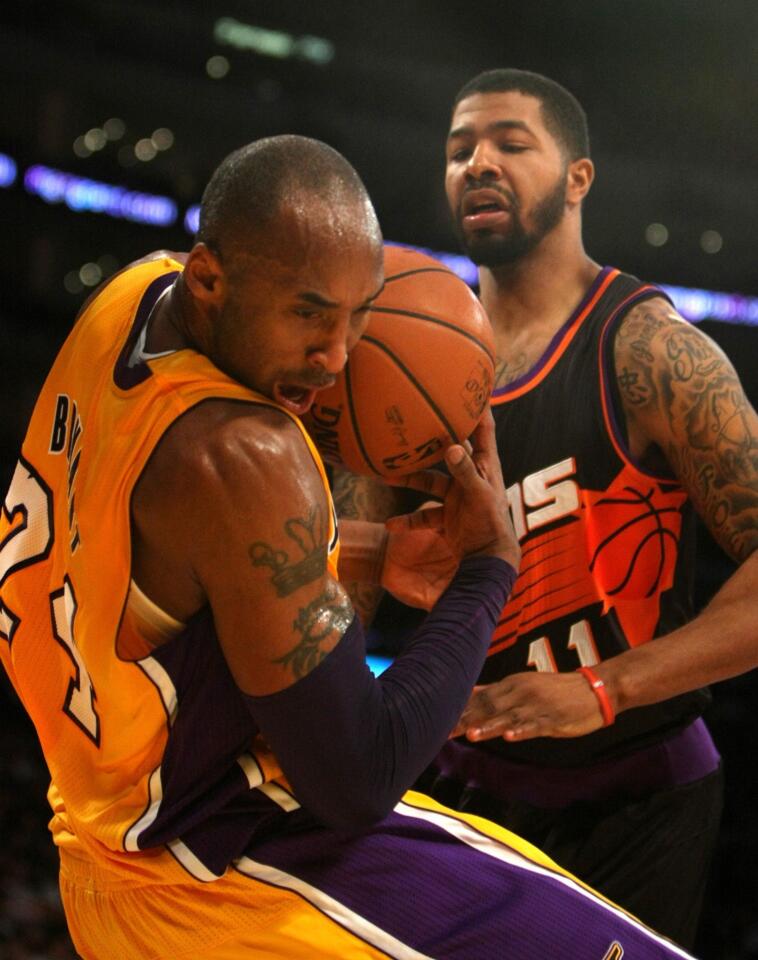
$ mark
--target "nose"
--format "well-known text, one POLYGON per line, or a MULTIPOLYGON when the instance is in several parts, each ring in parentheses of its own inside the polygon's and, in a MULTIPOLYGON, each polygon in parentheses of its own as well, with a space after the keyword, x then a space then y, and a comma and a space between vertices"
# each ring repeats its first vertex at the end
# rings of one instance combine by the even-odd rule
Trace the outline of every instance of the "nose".
POLYGON ((347 348, 344 341, 339 342, 335 341, 312 349, 307 354, 308 365, 313 368, 322 370, 335 375, 341 371, 347 361, 347 348))
POLYGON ((341 371, 346 363, 348 352, 355 344, 361 331, 356 336, 349 320, 340 320, 322 332, 319 342, 307 351, 307 359, 310 366, 317 369, 321 369, 331 374, 335 375, 341 371))
POLYGON ((466 176, 472 180, 498 179, 502 172, 502 167, 498 156, 491 145, 485 141, 479 141, 474 148, 468 160, 466 167, 466 176))

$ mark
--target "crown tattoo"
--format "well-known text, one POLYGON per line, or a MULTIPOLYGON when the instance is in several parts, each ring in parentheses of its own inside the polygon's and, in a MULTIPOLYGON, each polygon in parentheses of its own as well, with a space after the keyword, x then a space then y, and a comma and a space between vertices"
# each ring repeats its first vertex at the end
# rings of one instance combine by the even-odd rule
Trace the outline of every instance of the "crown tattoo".
POLYGON ((302 559, 291 561, 287 551, 276 549, 269 544, 258 540, 249 547, 248 553, 253 566, 268 566, 273 572, 272 581, 280 597, 289 595, 301 586, 318 578, 326 570, 327 548, 324 542, 324 528, 322 512, 319 507, 314 507, 308 518, 289 518, 283 526, 288 537, 296 543, 303 555, 302 559))

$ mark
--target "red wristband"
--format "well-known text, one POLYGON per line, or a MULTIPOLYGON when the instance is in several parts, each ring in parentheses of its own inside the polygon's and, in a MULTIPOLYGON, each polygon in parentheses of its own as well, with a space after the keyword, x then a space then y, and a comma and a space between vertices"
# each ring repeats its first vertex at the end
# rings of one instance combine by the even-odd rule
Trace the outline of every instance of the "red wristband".
POLYGON ((590 667, 579 667, 578 672, 584 675, 598 701, 603 719, 603 726, 610 726, 615 721, 615 713, 603 681, 598 677, 590 667))

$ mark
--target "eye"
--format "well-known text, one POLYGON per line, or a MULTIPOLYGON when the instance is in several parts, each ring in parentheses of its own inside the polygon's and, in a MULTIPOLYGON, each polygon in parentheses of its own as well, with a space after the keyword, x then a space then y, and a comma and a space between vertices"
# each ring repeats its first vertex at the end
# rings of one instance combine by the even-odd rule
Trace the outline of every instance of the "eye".
POLYGON ((471 150, 467 147, 462 147, 452 152, 449 156, 448 162, 464 162, 471 154, 471 150))
POLYGON ((370 305, 365 305, 360 307, 353 312, 351 320, 352 324, 357 325, 362 324, 366 319, 371 308, 370 305))
POLYGON ((300 318, 305 320, 312 321, 321 319, 322 311, 316 307, 304 307, 302 306, 294 308, 294 314, 300 318))
POLYGON ((520 153, 525 152, 528 148, 524 145, 510 142, 505 142, 498 147, 503 153, 520 153))

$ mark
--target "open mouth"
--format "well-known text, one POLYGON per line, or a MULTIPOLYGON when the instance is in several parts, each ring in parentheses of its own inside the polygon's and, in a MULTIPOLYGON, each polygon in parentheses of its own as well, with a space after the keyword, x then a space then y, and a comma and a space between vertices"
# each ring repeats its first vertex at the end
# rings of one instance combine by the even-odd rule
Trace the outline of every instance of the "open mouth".
POLYGON ((463 217, 463 224, 472 229, 480 230, 493 228, 506 222, 509 217, 508 211, 498 207, 482 209, 463 217))
POLYGON ((479 204, 473 207, 466 215, 466 217, 475 217, 483 214, 503 212, 503 208, 494 203, 487 203, 483 204, 479 204))
POLYGON ((462 208, 463 222, 471 227, 484 227, 493 225, 509 215, 509 209, 506 199, 500 195, 497 191, 484 189, 472 191, 463 197, 462 208))
POLYGON ((296 415, 301 416, 307 412, 313 404, 317 391, 315 387, 305 387, 282 383, 278 383, 274 385, 273 396, 275 401, 296 415))

